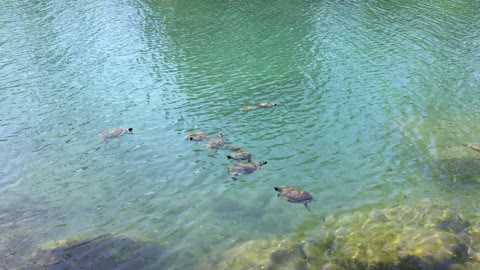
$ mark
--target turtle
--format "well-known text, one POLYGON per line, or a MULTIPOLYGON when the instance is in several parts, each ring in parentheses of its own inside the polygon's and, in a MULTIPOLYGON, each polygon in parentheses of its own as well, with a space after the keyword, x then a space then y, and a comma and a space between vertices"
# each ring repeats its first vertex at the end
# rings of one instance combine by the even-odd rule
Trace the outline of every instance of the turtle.
POLYGON ((236 152, 241 151, 241 147, 229 145, 225 146, 224 148, 233 152, 236 152))
POLYGON ((271 108, 278 105, 277 103, 257 103, 253 106, 246 106, 241 108, 242 111, 248 111, 259 108, 271 108))
POLYGON ((472 149, 480 152, 480 143, 471 143, 469 144, 464 144, 464 146, 465 146, 472 149))
POLYGON ((261 168, 263 165, 267 164, 267 161, 262 161, 260 162, 259 162, 238 163, 234 165, 229 167, 228 170, 232 175, 232 180, 236 181, 238 176, 246 174, 250 174, 261 168))
POLYGON ((125 134, 129 134, 133 133, 133 128, 129 127, 131 128, 113 128, 107 131, 100 133, 99 135, 105 140, 117 138, 122 136, 125 134))
POLYGON ((251 159, 253 155, 249 152, 243 150, 240 150, 236 151, 232 154, 226 156, 228 160, 229 159, 233 159, 238 161, 242 160, 246 160, 249 162, 251 162, 251 159))
POLYGON ((223 133, 219 133, 218 137, 210 140, 207 145, 210 148, 215 149, 219 149, 223 148, 225 144, 225 140, 224 135, 223 133))
POLYGON ((259 103, 255 104, 255 107, 258 108, 271 108, 278 105, 276 104, 278 103, 259 103))
POLYGON ((275 191, 280 192, 276 195, 279 197, 281 196, 289 202, 296 203, 300 203, 304 204, 308 211, 310 211, 310 207, 309 204, 310 202, 315 200, 312 194, 308 192, 295 187, 286 187, 284 188, 275 186, 274 189, 275 191))
POLYGON ((186 140, 195 141, 200 141, 207 140, 209 135, 208 133, 192 133, 185 137, 186 140))

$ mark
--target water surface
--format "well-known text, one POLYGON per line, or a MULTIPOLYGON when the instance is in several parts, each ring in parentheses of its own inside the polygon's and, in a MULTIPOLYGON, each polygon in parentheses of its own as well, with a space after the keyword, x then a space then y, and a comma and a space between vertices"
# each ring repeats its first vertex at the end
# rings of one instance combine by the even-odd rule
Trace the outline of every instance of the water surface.
POLYGON ((40 0, 36 1, 1 1, 0 22, 0 164, 0 244, 14 256, 0 264, 11 269, 26 267, 29 253, 42 243, 67 239, 89 239, 106 233, 149 239, 168 249, 152 263, 165 269, 192 269, 211 254, 254 239, 283 238, 305 229, 304 224, 321 225, 324 217, 391 205, 426 197, 457 200, 468 208, 478 191, 478 178, 472 166, 478 165, 478 153, 463 147, 464 143, 479 142, 480 28, 479 2, 473 1, 195 1, 83 1, 68 2, 40 0), (229 151, 212 151, 202 142, 185 141, 184 136, 194 132, 223 133, 231 144, 253 152, 255 161, 268 160, 262 170, 233 182, 226 170, 233 163, 225 158, 229 151), (273 186, 297 186, 314 193, 316 198, 310 213, 301 205, 290 204, 276 197, 273 186), (113 127, 134 127, 134 134, 104 143, 97 134, 113 127), (241 108, 258 102, 274 102, 280 104, 272 109, 245 111, 241 108))

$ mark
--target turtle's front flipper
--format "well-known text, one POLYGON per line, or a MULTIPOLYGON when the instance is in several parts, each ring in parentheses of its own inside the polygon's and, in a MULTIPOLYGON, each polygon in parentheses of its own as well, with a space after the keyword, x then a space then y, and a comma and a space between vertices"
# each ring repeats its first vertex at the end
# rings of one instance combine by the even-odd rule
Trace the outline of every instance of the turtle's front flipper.
POLYGON ((282 189, 279 187, 275 186, 274 189, 274 190, 278 192, 277 195, 278 198, 279 196, 280 198, 281 194, 282 189))
POLYGON ((305 206, 310 213, 310 207, 308 202, 307 202, 303 204, 305 205, 305 206))

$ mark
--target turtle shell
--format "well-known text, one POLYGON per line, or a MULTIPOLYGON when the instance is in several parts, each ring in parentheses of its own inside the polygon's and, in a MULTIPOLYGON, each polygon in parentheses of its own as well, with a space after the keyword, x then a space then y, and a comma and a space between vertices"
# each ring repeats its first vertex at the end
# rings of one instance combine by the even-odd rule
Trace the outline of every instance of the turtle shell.
POLYGON ((271 108, 275 106, 277 106, 277 104, 275 103, 258 103, 254 105, 258 108, 271 108))
POLYGON ((309 203, 314 200, 313 196, 310 192, 304 191, 298 188, 292 187, 280 188, 282 187, 274 187, 275 191, 279 192, 278 196, 282 196, 284 198, 289 202, 296 203, 303 203, 310 212, 309 203))
POLYGON ((241 150, 236 152, 235 152, 232 154, 227 156, 228 159, 233 159, 238 161, 243 160, 248 160, 246 161, 251 162, 252 154, 246 151, 241 150))
POLYGON ((117 138, 124 135, 125 134, 129 133, 133 133, 133 128, 114 128, 107 131, 100 133, 100 136, 104 139, 112 139, 117 138))
POLYGON ((208 133, 193 133, 188 135, 184 138, 187 140, 194 141, 202 141, 208 139, 208 133))
POLYGON ((208 142, 208 146, 211 148, 215 149, 219 149, 223 147, 225 144, 225 139, 223 134, 221 133, 220 133, 217 138, 212 139, 208 142))
POLYGON ((268 162, 264 161, 261 161, 263 162, 257 162, 239 163, 229 167, 228 169, 229 171, 232 175, 232 179, 235 180, 237 179, 237 176, 241 175, 250 174, 254 172, 262 166, 268 162))

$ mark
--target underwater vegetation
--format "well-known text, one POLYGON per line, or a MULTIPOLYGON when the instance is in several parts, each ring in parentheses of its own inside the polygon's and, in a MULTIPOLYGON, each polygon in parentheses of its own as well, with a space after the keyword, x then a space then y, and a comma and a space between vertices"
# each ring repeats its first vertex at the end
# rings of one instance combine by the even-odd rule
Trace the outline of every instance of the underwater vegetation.
POLYGON ((323 225, 307 236, 298 237, 292 236, 282 240, 259 240, 244 243, 216 256, 211 269, 306 269, 381 270, 460 269, 480 269, 480 223, 476 220, 468 220, 453 206, 441 201, 425 199, 417 202, 387 208, 341 215, 337 217, 329 216, 323 225))

